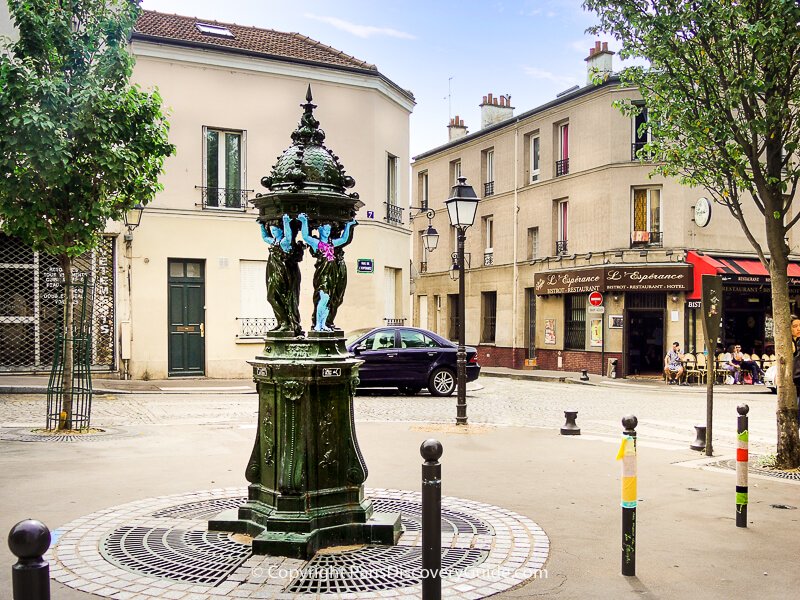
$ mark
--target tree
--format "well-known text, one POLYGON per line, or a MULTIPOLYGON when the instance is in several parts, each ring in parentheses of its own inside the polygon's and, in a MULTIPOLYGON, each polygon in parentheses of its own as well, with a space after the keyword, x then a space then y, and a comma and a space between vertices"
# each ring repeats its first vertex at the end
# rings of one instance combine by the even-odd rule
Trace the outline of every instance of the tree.
MULTIPOLYGON (((609 34, 621 42, 620 57, 644 59, 650 65, 625 68, 621 75, 623 84, 637 86, 645 101, 652 140, 641 152, 654 160, 654 173, 678 177, 683 184, 703 187, 735 217, 770 275, 776 349, 779 358, 777 416, 777 457, 780 467, 800 467, 800 447, 797 424, 797 399, 793 378, 787 269, 789 248, 784 238, 800 217, 800 212, 791 210, 800 174, 798 158, 800 90, 800 4, 795 0, 584 0, 584 7, 596 12, 601 23, 588 31, 609 34), (763 218, 748 221, 744 215, 744 203, 753 203, 763 218), (757 239, 766 240, 766 248, 757 239)), ((640 109, 628 101, 618 105, 628 115, 640 109)))
POLYGON ((158 181, 164 159, 175 151, 168 139, 168 129, 158 93, 147 93, 129 83, 134 61, 128 50, 128 39, 140 11, 138 2, 123 0, 7 0, 12 18, 19 32, 19 40, 0 49, 0 220, 4 232, 18 237, 34 249, 57 257, 64 275, 64 391, 62 413, 66 413, 65 428, 71 428, 72 408, 72 355, 73 304, 66 295, 73 282, 73 259, 96 246, 108 220, 121 220, 124 213, 138 203, 146 205, 160 188, 158 181))

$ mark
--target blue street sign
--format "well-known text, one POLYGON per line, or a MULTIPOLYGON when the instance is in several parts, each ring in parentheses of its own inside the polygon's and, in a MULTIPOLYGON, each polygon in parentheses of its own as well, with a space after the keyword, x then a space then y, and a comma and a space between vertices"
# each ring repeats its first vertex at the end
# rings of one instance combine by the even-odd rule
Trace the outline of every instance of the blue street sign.
POLYGON ((357 261, 357 273, 373 273, 374 269, 374 264, 373 259, 358 258, 357 261))

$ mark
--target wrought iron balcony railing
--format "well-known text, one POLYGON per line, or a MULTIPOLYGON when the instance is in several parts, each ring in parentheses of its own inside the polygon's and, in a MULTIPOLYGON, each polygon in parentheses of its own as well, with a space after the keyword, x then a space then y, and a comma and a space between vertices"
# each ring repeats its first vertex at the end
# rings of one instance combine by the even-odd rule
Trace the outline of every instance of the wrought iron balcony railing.
POLYGON ((568 240, 557 240, 556 243, 556 254, 559 255, 567 254, 568 250, 568 240))
POLYGON ((401 224, 403 223, 403 207, 398 206, 390 203, 384 203, 386 206, 386 215, 385 219, 388 223, 401 224))
POLYGON ((255 191, 251 190, 232 188, 216 188, 196 186, 194 187, 201 190, 202 205, 203 209, 213 209, 236 210, 245 211, 247 208, 247 199, 248 193, 255 191))
POLYGON ((245 318, 237 317, 239 331, 237 335, 238 339, 256 339, 266 337, 267 332, 277 327, 277 320, 274 318, 255 318, 251 317, 245 318))
POLYGON ((405 324, 406 318, 386 318, 382 319, 386 322, 386 326, 402 326, 405 324))
POLYGON ((569 173, 569 157, 561 160, 556 161, 556 177, 565 175, 569 173))
POLYGON ((492 266, 493 264, 493 252, 485 252, 484 255, 484 261, 483 265, 486 266, 492 266))
POLYGON ((494 181, 492 181, 484 183, 484 196, 490 196, 494 194, 494 181))
POLYGON ((631 247, 650 246, 659 246, 663 245, 663 231, 633 231, 631 235, 631 247))
POLYGON ((631 146, 631 160, 633 161, 644 160, 649 161, 653 160, 652 153, 643 153, 641 157, 636 154, 644 148, 647 142, 634 142, 631 146))

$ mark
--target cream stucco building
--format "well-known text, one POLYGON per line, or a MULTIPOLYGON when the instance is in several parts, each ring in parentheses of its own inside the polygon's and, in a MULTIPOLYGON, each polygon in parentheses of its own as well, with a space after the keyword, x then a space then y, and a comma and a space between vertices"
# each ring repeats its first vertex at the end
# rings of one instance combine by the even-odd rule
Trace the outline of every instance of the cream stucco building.
MULTIPOLYGON (((170 122, 170 139, 178 151, 164 163, 163 189, 144 211, 141 225, 128 235, 122 224, 109 224, 107 253, 113 262, 104 325, 113 348, 102 367, 137 379, 177 376, 239 377, 251 374, 247 360, 258 354, 272 314, 266 299, 265 268, 268 251, 255 220, 257 212, 248 201, 266 189, 259 184, 286 147, 302 113, 308 86, 312 88, 315 115, 326 135, 325 143, 340 159, 365 205, 358 213, 354 239, 347 249, 348 289, 335 324, 346 331, 396 320, 409 322, 409 230, 403 206, 408 206, 409 117, 414 105, 413 95, 380 73, 375 66, 300 35, 143 10, 130 44, 136 61, 132 80, 146 90, 158 88, 170 122)), ((301 313, 305 330, 311 327, 313 259, 304 259, 301 313)), ((37 365, 3 365, 0 369, 48 369, 47 360, 37 358, 37 365)))
MULTIPOLYGON (((479 348, 480 363, 486 365, 606 372, 609 358, 618 360, 617 375, 659 372, 670 343, 677 340, 688 350, 703 351, 699 306, 701 273, 719 273, 725 279, 725 323, 723 344, 741 342, 748 353, 771 344, 769 281, 737 222, 724 207, 716 206, 706 227, 695 221, 695 209, 708 194, 659 176, 651 177, 652 164, 635 158, 649 135, 638 130, 647 112, 634 119, 623 116, 612 104, 619 100, 641 98, 636 89, 621 87, 618 77, 610 76, 602 85, 577 86, 544 105, 514 116, 510 97, 486 95, 481 104, 481 129, 469 135, 460 116, 450 121, 450 142, 414 157, 412 168, 412 205, 427 205, 436 210, 433 225, 441 235, 438 248, 430 254, 423 249, 421 235, 429 224, 421 212, 414 220, 414 322, 455 339, 458 283, 451 276, 456 237, 443 206, 458 175, 464 175, 480 198, 474 225, 466 233, 466 342, 479 348), (591 306, 589 293, 599 291, 602 307, 591 306)), ((587 59, 588 67, 610 72, 612 53, 598 43, 587 59)), ((762 219, 751 202, 747 218, 762 219)), ((800 291, 800 279, 793 278, 793 293, 800 291)))

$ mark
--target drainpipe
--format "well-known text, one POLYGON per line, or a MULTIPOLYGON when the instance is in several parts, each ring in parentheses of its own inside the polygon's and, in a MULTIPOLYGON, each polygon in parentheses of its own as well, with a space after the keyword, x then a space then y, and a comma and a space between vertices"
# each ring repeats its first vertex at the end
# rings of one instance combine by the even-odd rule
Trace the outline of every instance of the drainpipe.
POLYGON ((518 184, 519 162, 518 149, 519 127, 515 128, 514 151, 514 200, 513 223, 513 275, 512 298, 512 362, 513 360, 513 352, 518 348, 518 330, 517 323, 518 301, 518 290, 519 286, 518 275, 518 213, 519 209, 518 202, 518 184))

